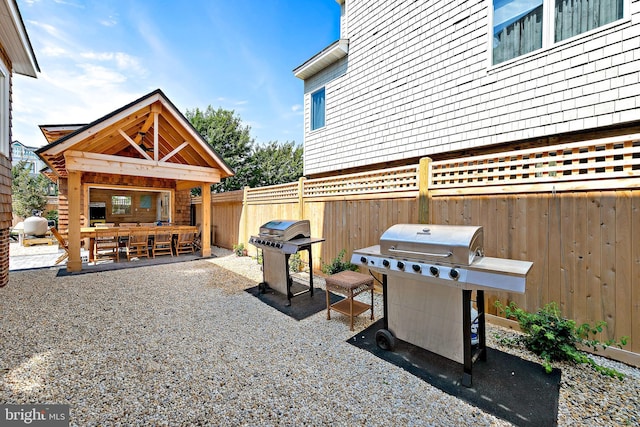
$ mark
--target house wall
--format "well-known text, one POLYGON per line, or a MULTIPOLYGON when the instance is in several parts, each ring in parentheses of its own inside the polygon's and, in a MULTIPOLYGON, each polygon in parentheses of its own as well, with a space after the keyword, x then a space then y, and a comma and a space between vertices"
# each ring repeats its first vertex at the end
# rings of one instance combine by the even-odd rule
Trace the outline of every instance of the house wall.
MULTIPOLYGON (((11 170, 10 150, 6 153, 0 152, 0 287, 4 286, 8 283, 9 267, 9 242, 10 230, 12 223, 12 211, 11 188, 12 175, 11 170)), ((9 73, 9 110, 6 112, 0 104, 0 113, 10 124, 11 116, 11 73, 9 73)), ((11 62, 0 44, 0 59, 7 69, 11 71, 11 62)), ((9 127, 9 142, 11 139, 11 130, 9 127)), ((10 143, 6 145, 10 148, 10 143)))
POLYGON ((496 66, 490 65, 490 1, 422 1, 346 0, 347 29, 343 37, 349 38, 349 52, 347 57, 305 82, 305 153, 304 166, 305 176, 454 151, 546 137, 579 131, 621 126, 638 120, 640 116, 640 0, 627 1, 626 19, 496 66), (326 84, 326 126, 310 133, 310 93, 326 84))
POLYGON ((8 283, 9 263, 9 242, 10 230, 12 222, 11 182, 11 161, 5 156, 0 154, 0 288, 8 283))
POLYGON ((12 156, 12 165, 14 166, 22 161, 26 162, 31 171, 32 175, 37 175, 41 169, 42 169, 46 166, 44 162, 35 154, 36 147, 30 147, 25 145, 18 141, 11 142, 12 156))

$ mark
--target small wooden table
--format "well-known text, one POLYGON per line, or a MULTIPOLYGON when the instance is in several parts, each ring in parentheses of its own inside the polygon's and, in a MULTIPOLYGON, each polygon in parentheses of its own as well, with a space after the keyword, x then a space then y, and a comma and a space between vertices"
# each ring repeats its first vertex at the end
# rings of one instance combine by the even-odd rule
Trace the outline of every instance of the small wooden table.
POLYGON ((330 276, 325 279, 326 283, 327 318, 330 321, 330 313, 331 309, 335 310, 350 317, 350 330, 354 331, 353 322, 354 317, 370 309, 371 313, 371 320, 374 319, 373 299, 374 286, 373 279, 371 276, 351 271, 344 271, 330 276), (365 291, 371 291, 371 304, 367 304, 359 301, 354 300, 354 297, 365 291), (346 297, 342 300, 330 305, 329 291, 345 296, 346 297))

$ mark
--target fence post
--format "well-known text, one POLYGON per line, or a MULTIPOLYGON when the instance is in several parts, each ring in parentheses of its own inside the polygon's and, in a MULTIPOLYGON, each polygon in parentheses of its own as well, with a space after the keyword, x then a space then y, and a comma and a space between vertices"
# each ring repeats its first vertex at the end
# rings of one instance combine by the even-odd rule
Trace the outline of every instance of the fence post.
POLYGON ((304 219, 305 212, 304 201, 304 185, 305 177, 300 177, 298 183, 298 194, 299 214, 299 218, 300 220, 304 219))
POLYGON ((426 224, 430 222, 429 213, 429 194, 428 194, 431 172, 431 159, 427 157, 420 159, 419 165, 418 180, 419 193, 418 196, 418 223, 426 224))
POLYGON ((248 192, 250 188, 248 185, 243 188, 243 197, 241 215, 239 227, 239 237, 237 243, 241 243, 246 246, 248 244, 247 225, 247 206, 248 192))

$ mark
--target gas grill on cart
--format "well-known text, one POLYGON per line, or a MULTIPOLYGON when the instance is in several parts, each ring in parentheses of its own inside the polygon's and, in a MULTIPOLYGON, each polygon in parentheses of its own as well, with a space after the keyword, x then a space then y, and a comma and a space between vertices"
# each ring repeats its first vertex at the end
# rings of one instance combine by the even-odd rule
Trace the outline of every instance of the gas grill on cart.
POLYGON ((311 237, 309 220, 272 220, 261 226, 258 235, 250 237, 249 243, 263 250, 263 282, 259 284, 260 292, 265 293, 269 288, 287 296, 287 306, 289 306, 293 297, 308 293, 313 297, 313 277, 312 254, 312 245, 323 241, 326 239, 311 237), (304 250, 308 251, 309 265, 309 285, 304 290, 293 293, 292 288, 293 280, 289 272, 289 259, 291 255, 304 250))
POLYGON ((398 224, 387 229, 380 238, 381 244, 353 251, 351 262, 379 273, 383 274, 384 327, 376 332, 376 341, 379 347, 388 350, 393 350, 396 338, 405 341, 462 364, 464 368, 462 382, 467 387, 471 386, 473 361, 486 359, 484 289, 523 294, 525 290, 527 275, 532 266, 532 262, 488 257, 483 256, 483 228, 476 226, 458 226, 415 224, 398 224), (472 318, 472 290, 476 290, 477 319, 472 318))

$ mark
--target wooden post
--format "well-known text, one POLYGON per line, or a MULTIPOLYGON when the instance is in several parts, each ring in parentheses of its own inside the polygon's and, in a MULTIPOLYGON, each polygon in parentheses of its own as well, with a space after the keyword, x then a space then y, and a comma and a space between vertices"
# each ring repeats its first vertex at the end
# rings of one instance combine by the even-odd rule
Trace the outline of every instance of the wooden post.
POLYGON ((247 204, 248 192, 250 188, 249 186, 245 186, 243 190, 243 197, 241 214, 239 226, 239 230, 238 243, 242 243, 246 246, 248 244, 247 221, 248 223, 247 216, 247 204))
POLYGON ((299 219, 304 219, 305 212, 304 205, 304 182, 305 178, 304 177, 300 177, 298 183, 298 193, 299 215, 299 219))
POLYGON ((80 250, 81 208, 81 178, 82 172, 78 171, 68 171, 68 243, 69 257, 67 263, 67 271, 72 272, 77 272, 82 270, 82 264, 80 250))
POLYGON ((201 183, 202 207, 202 230, 201 235, 202 257, 211 257, 211 240, 210 236, 211 230, 211 191, 209 183, 201 183))
POLYGON ((431 159, 427 157, 420 159, 419 165, 419 174, 418 179, 419 183, 418 208, 418 223, 427 224, 430 222, 429 213, 429 187, 431 171, 430 162, 431 164, 431 159))

